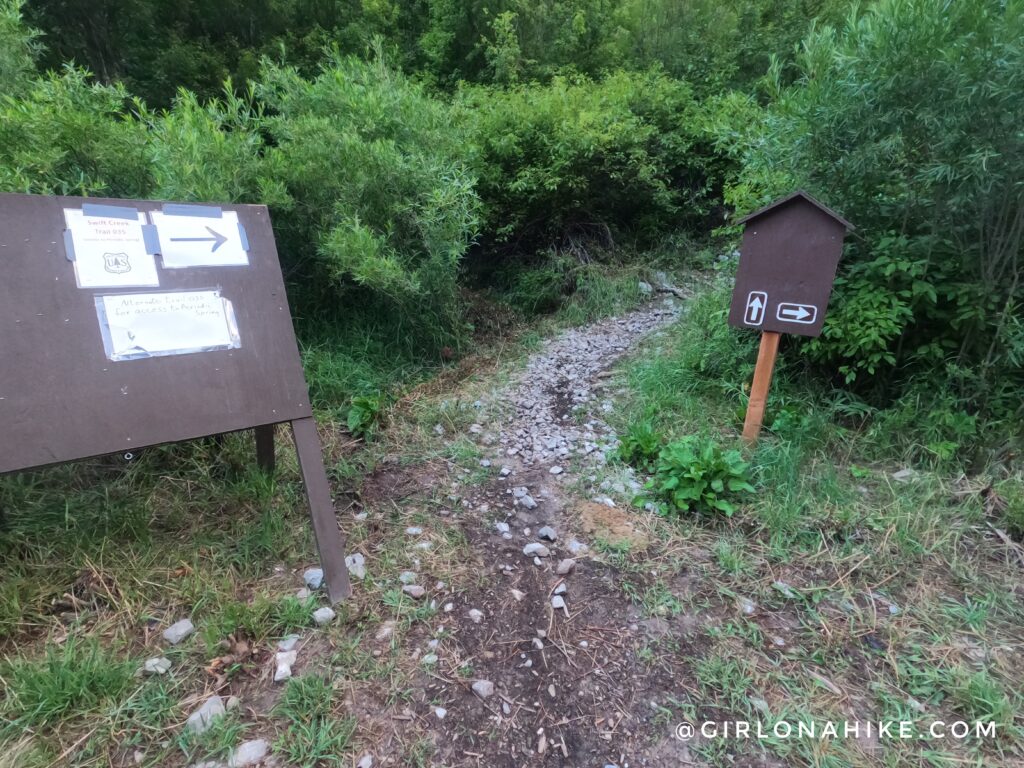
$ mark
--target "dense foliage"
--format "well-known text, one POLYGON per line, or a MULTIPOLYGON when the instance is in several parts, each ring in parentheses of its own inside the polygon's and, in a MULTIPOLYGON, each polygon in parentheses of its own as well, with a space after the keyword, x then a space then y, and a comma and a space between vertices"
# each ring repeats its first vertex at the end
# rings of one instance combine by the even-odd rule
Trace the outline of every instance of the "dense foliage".
MULTIPOLYGON (((703 240, 715 255, 732 250, 730 218, 802 185, 859 225, 847 247, 824 336, 799 348, 811 374, 848 390, 851 414, 888 407, 888 423, 903 428, 921 410, 929 413, 927 444, 946 456, 979 437, 978 419, 1012 428, 1020 422, 1024 330, 1020 260, 1024 227, 1024 99, 1024 6, 1018 1, 884 0, 857 6, 845 0, 676 1, 667 0, 474 0, 276 1, 214 6, 195 0, 167 8, 148 1, 84 3, 78 0, 0 0, 0 190, 268 203, 301 326, 323 343, 323 329, 360 324, 376 333, 374 348, 400 348, 434 359, 460 349, 468 326, 459 282, 468 275, 528 311, 555 308, 578 286, 575 264, 650 248, 677 262, 687 257, 671 244, 703 240)), ((710 332, 702 366, 735 354, 733 334, 710 332)))

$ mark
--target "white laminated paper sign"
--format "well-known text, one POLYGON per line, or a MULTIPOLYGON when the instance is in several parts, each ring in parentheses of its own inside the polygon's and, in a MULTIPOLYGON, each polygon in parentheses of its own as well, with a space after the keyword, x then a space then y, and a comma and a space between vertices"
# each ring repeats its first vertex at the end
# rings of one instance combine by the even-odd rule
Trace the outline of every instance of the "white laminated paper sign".
POLYGON ((164 268, 171 269, 207 266, 246 266, 249 262, 246 244, 236 211, 224 211, 220 216, 178 215, 153 210, 150 215, 159 235, 159 248, 164 268))
POLYGON ((158 293, 125 294, 98 296, 95 301, 106 353, 109 360, 118 361, 237 348, 241 343, 231 302, 223 298, 217 290, 158 293))
POLYGON ((88 215, 80 209, 64 209, 67 230, 72 246, 72 253, 77 283, 80 288, 133 287, 159 287, 159 277, 154 256, 147 252, 143 234, 143 226, 146 222, 144 213, 137 213, 135 220, 116 216, 88 215))

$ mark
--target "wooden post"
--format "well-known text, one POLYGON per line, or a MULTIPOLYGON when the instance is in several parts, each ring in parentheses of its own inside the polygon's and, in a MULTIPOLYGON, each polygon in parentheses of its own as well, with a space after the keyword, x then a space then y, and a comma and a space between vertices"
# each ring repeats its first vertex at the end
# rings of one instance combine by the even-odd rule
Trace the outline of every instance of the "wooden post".
POLYGON ((268 474, 274 474, 276 462, 274 439, 275 425, 263 425, 255 427, 255 440, 257 463, 260 469, 268 474))
POLYGON ((339 529, 329 484, 323 461, 322 449, 314 419, 307 417, 291 421, 294 441, 311 514, 315 539, 325 577, 329 599, 333 604, 351 595, 351 588, 344 555, 344 543, 339 529))
POLYGON ((781 334, 779 332, 765 331, 762 335, 742 434, 744 441, 749 445, 755 444, 760 432, 781 334))

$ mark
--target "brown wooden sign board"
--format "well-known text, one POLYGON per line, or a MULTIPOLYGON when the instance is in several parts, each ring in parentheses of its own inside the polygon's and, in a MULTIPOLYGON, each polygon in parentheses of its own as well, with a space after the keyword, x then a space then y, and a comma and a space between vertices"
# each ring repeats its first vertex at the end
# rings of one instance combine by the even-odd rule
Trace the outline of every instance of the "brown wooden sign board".
POLYGON ((821 333, 846 231, 854 229, 850 223, 803 191, 797 191, 741 219, 745 225, 728 323, 734 327, 761 330, 762 336, 745 418, 743 437, 748 444, 756 442, 761 428, 781 333, 816 337, 821 333))
POLYGON ((0 474, 255 427, 260 466, 273 468, 273 424, 291 423, 330 599, 334 602, 350 593, 344 554, 293 328, 267 207, 241 205, 201 206, 157 202, 0 194, 0 427, 0 474))
POLYGON ((847 221, 805 193, 799 191, 745 217, 741 222, 745 224, 735 285, 729 315, 729 324, 735 327, 810 336, 820 336, 847 229, 854 229, 847 221))

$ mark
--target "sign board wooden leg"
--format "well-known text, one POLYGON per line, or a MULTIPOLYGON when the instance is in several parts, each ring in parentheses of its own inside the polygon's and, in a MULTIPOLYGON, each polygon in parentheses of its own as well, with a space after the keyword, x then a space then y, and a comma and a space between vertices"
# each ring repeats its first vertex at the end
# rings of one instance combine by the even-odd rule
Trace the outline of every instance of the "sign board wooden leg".
POLYGON ((259 468, 268 474, 274 474, 276 463, 274 440, 275 424, 258 426, 254 428, 257 463, 259 468))
POLYGON ((351 588, 344 556, 344 543, 339 530, 327 476, 323 462, 322 448, 314 419, 309 417, 291 421, 294 441, 310 509, 316 543, 325 577, 329 599, 333 604, 351 595, 351 588))
POLYGON ((760 432, 780 339, 780 332, 764 331, 762 335, 742 435, 745 442, 750 445, 756 443, 760 432))

